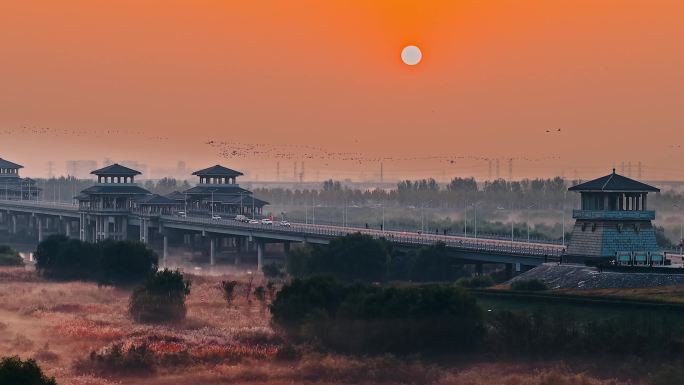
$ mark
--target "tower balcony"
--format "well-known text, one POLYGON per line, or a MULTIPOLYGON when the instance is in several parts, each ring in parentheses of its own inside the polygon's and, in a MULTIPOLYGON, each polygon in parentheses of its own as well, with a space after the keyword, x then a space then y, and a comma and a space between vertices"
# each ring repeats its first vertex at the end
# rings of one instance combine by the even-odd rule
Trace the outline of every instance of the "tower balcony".
POLYGON ((573 210, 572 215, 574 219, 589 220, 655 220, 655 210, 624 210, 620 211, 598 210, 573 210))

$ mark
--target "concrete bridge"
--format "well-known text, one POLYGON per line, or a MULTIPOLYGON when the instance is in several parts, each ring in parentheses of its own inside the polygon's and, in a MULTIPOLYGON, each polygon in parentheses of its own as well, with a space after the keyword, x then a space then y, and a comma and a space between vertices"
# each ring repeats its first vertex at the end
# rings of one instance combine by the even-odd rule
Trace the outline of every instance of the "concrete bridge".
MULTIPOLYGON (((484 263, 506 264, 508 270, 512 271, 514 265, 529 267, 538 265, 548 261, 557 261, 564 254, 565 246, 555 244, 532 243, 502 239, 492 239, 426 234, 398 231, 389 231, 337 226, 329 226, 294 223, 290 226, 282 226, 244 223, 229 219, 215 220, 205 216, 150 215, 128 209, 125 214, 126 218, 124 228, 119 230, 118 234, 123 234, 123 239, 135 239, 160 249, 163 258, 167 258, 169 238, 187 245, 198 240, 208 243, 210 262, 214 264, 217 247, 232 247, 238 250, 256 248, 258 268, 262 268, 265 244, 281 242, 286 253, 292 243, 302 243, 325 244, 334 238, 357 232, 384 239, 399 247, 410 248, 426 246, 441 242, 452 252, 453 257, 467 263, 475 264, 479 270, 484 263)), ((47 235, 58 233, 88 241, 105 238, 110 227, 107 211, 98 210, 97 214, 80 209, 78 205, 53 203, 40 201, 0 200, 0 229, 6 229, 10 235, 24 230, 40 243, 47 235)), ((117 217, 122 215, 121 209, 115 209, 117 217)))

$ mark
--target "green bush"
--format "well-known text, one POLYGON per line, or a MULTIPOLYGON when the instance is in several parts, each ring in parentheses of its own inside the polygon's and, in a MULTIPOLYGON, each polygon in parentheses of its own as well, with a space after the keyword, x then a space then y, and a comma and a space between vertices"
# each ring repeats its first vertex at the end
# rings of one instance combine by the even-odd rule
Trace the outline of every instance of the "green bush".
POLYGON ((288 272, 292 275, 298 277, 317 275, 329 275, 346 282, 360 281, 365 282, 377 282, 386 280, 389 253, 384 240, 379 240, 367 235, 356 233, 333 239, 327 246, 310 246, 302 247, 291 250, 288 256, 288 272))
POLYGON ((62 235, 52 235, 38 245, 35 255, 37 270, 46 277, 56 279, 72 279, 93 280, 105 284, 123 284, 142 281, 157 269, 158 257, 152 250, 146 248, 142 243, 127 241, 115 241, 109 240, 95 244, 84 242, 74 239, 70 239, 62 235))
POLYGON ((585 320, 577 316, 574 311, 540 308, 532 312, 522 311, 505 311, 489 313, 487 343, 484 348, 488 352, 515 356, 526 355, 536 356, 563 355, 571 355, 584 356, 589 354, 621 356, 632 355, 642 357, 674 357, 684 353, 684 329, 678 321, 644 312, 604 319, 585 320))
POLYGON ((275 263, 271 263, 263 266, 262 269, 263 272, 265 277, 270 278, 281 278, 285 275, 282 270, 281 266, 275 263))
POLYGON ((181 272, 165 269, 155 273, 147 280, 143 286, 135 290, 132 294, 129 301, 129 313, 136 322, 147 323, 154 323, 177 322, 184 319, 187 311, 185 303, 185 298, 190 292, 190 281, 186 280, 181 272))
POLYGON ((15 385, 56 385, 55 379, 46 377, 40 368, 34 360, 30 359, 23 361, 17 356, 7 357, 0 359, 0 384, 15 385))
POLYGON ((8 246, 4 245, 0 245, 0 266, 21 266, 24 264, 23 260, 17 251, 8 246))
POLYGON ((344 286, 330 278, 311 278, 307 279, 296 279, 279 292, 271 306, 274 324, 295 340, 316 341, 336 350, 360 353, 369 353, 458 352, 471 350, 481 338, 484 332, 482 311, 477 305, 474 297, 461 289, 444 285, 384 288, 371 285, 344 286))
POLYGON ((495 283, 491 276, 487 275, 477 275, 470 277, 464 277, 457 280, 455 284, 458 286, 468 288, 484 288, 489 287, 494 285, 495 283))
POLYGON ((549 289, 548 285, 544 282, 538 279, 532 279, 528 280, 515 280, 511 285, 511 289, 519 291, 543 291, 549 289))

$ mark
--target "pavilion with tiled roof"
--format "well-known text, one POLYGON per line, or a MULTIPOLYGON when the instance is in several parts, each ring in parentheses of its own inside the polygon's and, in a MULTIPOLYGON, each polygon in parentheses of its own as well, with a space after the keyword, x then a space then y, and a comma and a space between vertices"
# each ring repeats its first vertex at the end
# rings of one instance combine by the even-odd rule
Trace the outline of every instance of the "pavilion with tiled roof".
POLYGON ((7 160, 0 158, 0 199, 15 200, 34 200, 38 199, 41 189, 36 186, 36 182, 32 179, 28 178, 20 178, 19 171, 23 166, 7 160))
POLYGON ((214 213, 230 216, 241 214, 251 216, 262 215, 263 207, 269 203, 253 197, 252 192, 239 186, 236 181, 237 177, 242 176, 241 172, 219 165, 215 165, 192 173, 199 177, 199 183, 194 187, 182 192, 169 194, 167 198, 176 200, 187 199, 187 206, 189 211, 199 213, 207 213, 212 212, 212 204, 214 213))
POLYGON ((647 209, 647 193, 658 193, 660 189, 618 174, 614 170, 611 174, 571 187, 567 190, 581 193, 581 208, 573 211, 573 216, 576 220, 567 250, 568 258, 572 260, 591 261, 598 263, 611 262, 621 264, 643 265, 650 264, 664 264, 664 258, 656 241, 655 230, 651 222, 655 217, 655 211, 647 209))

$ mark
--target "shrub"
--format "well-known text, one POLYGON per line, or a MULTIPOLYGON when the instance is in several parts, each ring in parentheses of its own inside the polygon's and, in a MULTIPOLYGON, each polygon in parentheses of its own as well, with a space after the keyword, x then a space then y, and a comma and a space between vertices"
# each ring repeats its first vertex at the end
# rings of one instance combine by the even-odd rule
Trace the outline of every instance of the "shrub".
POLYGON ((186 314, 185 298, 190 292, 190 282, 184 278, 181 272, 165 269, 154 274, 147 280, 143 286, 135 290, 130 297, 129 306, 129 313, 136 322, 149 323, 154 323, 175 322, 183 320, 186 314))
POLYGON ((544 282, 538 279, 531 279, 529 280, 517 280, 512 283, 510 287, 514 290, 523 291, 543 291, 549 289, 548 285, 544 282))
POLYGON ((492 286, 495 284, 491 276, 487 275, 476 275, 468 278, 464 277, 457 280, 455 284, 458 286, 468 288, 484 288, 492 286))
POLYGON ((150 349, 149 345, 145 343, 138 345, 124 346, 124 343, 119 342, 99 351, 92 351, 87 359, 81 359, 75 362, 75 368, 81 372, 94 373, 102 375, 142 375, 154 373, 156 370, 156 361, 154 352, 150 349))
POLYGON ((461 289, 444 285, 433 285, 397 288, 393 287, 385 288, 369 285, 343 286, 331 278, 313 278, 304 280, 296 279, 280 291, 271 307, 274 323, 294 339, 320 342, 336 350, 363 353, 378 353, 391 352, 396 353, 466 351, 473 347, 483 334, 483 315, 473 296, 461 289))
POLYGON ((263 271, 265 277, 270 278, 281 278, 285 275, 282 270, 281 266, 275 263, 270 263, 272 264, 267 264, 262 267, 262 271, 263 271))
POLYGON ((18 252, 8 246, 2 245, 0 247, 0 266, 21 266, 24 264, 22 259, 18 252))
POLYGON ((30 359, 23 361, 17 356, 7 357, 0 359, 0 384, 20 385, 56 385, 55 379, 46 377, 40 368, 34 360, 30 359))
POLYGON ((650 385, 668 385, 677 384, 681 382, 684 377, 684 369, 680 366, 666 366, 650 376, 648 383, 650 385))
POLYGON ((235 297, 235 289, 238 283, 238 282, 234 280, 232 281, 222 281, 220 285, 224 298, 229 305, 231 304, 235 297))

